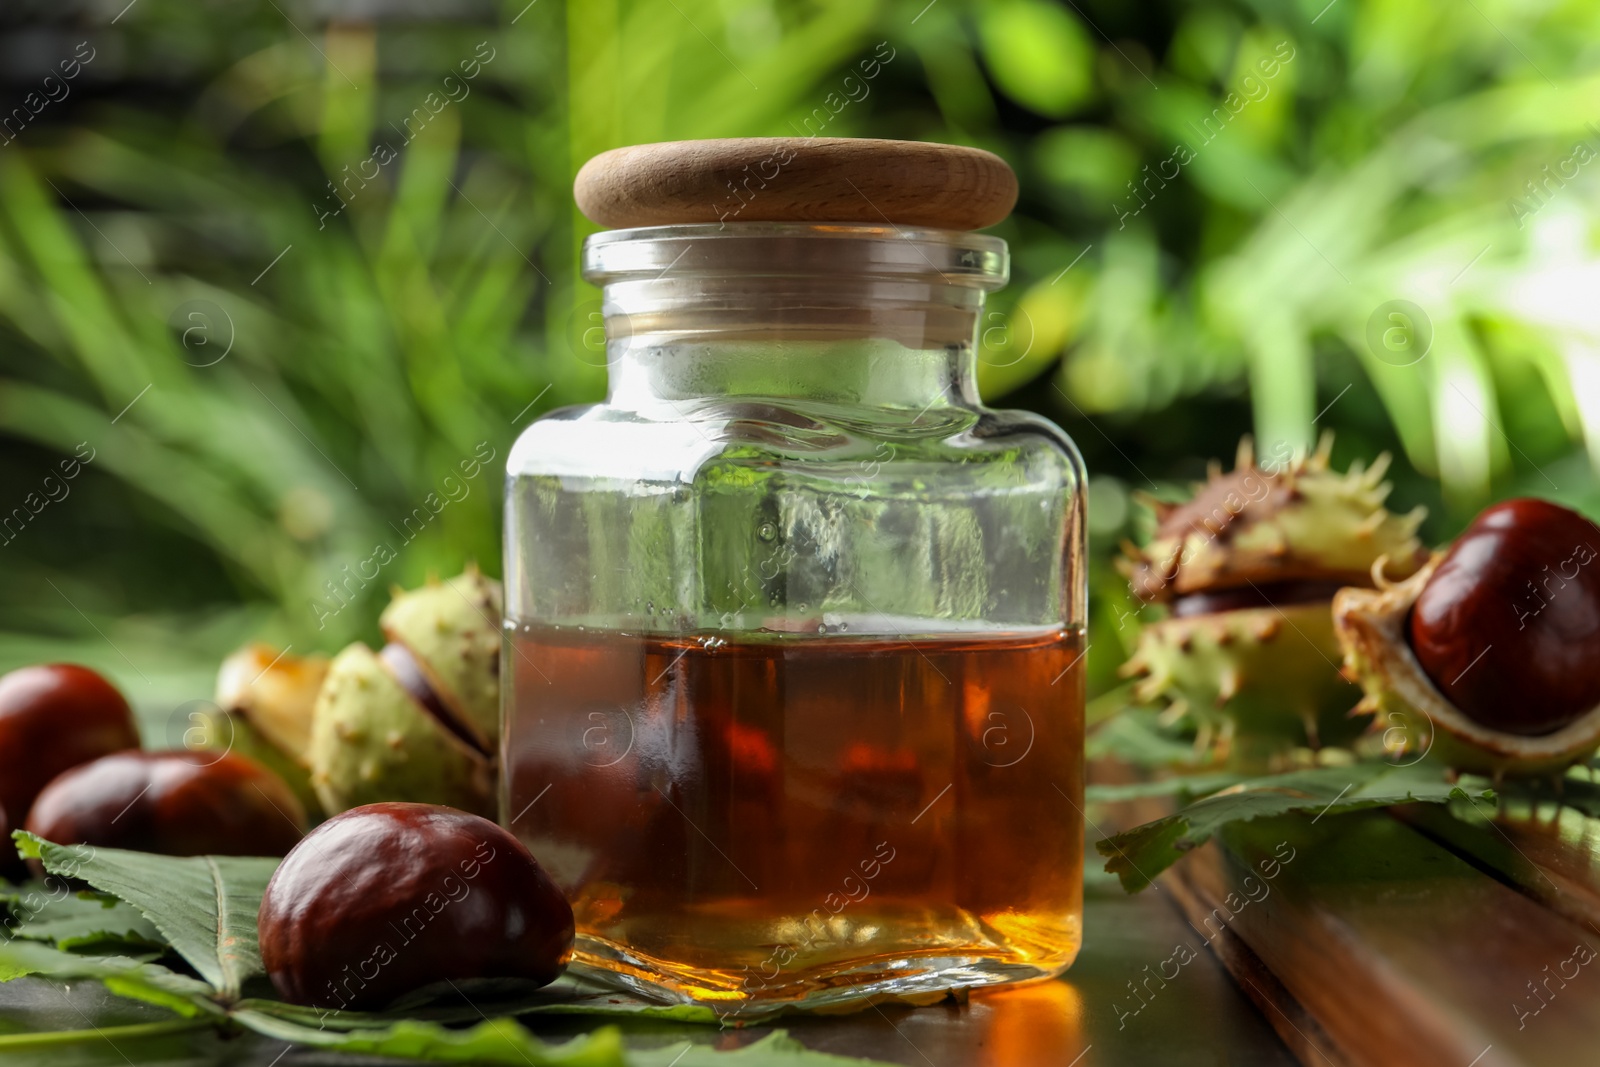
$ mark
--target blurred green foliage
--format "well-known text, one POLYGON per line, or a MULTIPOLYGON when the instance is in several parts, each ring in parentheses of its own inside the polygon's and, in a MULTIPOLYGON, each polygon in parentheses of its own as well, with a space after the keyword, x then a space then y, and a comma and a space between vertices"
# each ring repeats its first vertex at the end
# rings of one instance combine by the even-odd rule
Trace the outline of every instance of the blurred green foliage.
MULTIPOLYGON (((1252 428, 1264 445, 1300 445, 1332 425, 1340 459, 1396 448, 1398 502, 1433 506, 1432 536, 1446 537, 1492 496, 1538 492, 1595 510, 1600 441, 1600 278, 1591 209, 1600 140, 1599 7, 1584 0, 1477 0, 1465 6, 1393 0, 1199 0, 1155 6, 1037 0, 549 0, 456 4, 425 17, 401 1, 139 3, 39 9, 7 33, 33 58, 6 73, 0 117, 0 510, 14 517, 0 544, 0 665, 66 656, 108 668, 143 702, 203 696, 216 658, 249 635, 327 651, 371 631, 387 589, 476 560, 498 573, 499 466, 519 427, 545 409, 598 397, 605 381, 587 333, 594 294, 575 275, 577 245, 590 228, 572 209, 569 180, 585 158, 615 145, 665 139, 817 132, 955 141, 999 151, 1022 175, 1023 202, 998 232, 1013 244, 1015 281, 995 302, 979 367, 986 396, 1047 412, 1075 434, 1094 473, 1096 644, 1131 638, 1125 595, 1104 561, 1137 521, 1128 488, 1173 492, 1252 428), (62 460, 93 455, 68 482, 62 460)), ((1120 655, 1095 653, 1095 686, 1109 686, 1120 655)))

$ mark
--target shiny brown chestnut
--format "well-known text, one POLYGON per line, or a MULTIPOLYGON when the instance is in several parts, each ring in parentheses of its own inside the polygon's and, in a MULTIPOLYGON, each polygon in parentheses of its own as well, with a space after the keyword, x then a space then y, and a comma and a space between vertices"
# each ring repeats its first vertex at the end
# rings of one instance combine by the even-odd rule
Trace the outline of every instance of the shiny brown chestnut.
POLYGON ((1408 636, 1417 660, 1440 691, 1467 717, 1494 730, 1527 737, 1551 733, 1600 705, 1600 528, 1582 515, 1540 499, 1513 499, 1485 510, 1453 545, 1417 599, 1408 624, 1408 636))
POLYGON ((130 751, 112 754, 71 769, 54 779, 38 796, 26 824, 27 831, 59 844, 83 844, 177 855, 285 855, 303 837, 305 812, 287 783, 261 764, 237 754, 182 750, 157 752, 130 751))
POLYGON ((258 928, 263 963, 279 993, 289 1001, 328 1008, 364 1010, 381 1007, 405 993, 435 981, 480 977, 525 978, 545 984, 559 976, 570 956, 574 937, 574 916, 563 894, 521 843, 495 823, 456 809, 416 803, 382 802, 351 809, 321 824, 288 855, 268 883, 260 908, 258 928))
POLYGON ((0 677, 0 803, 11 826, 22 826, 37 795, 54 777, 68 769, 110 753, 139 746, 139 735, 129 703, 111 683, 90 668, 69 664, 48 664, 24 667, 0 677))

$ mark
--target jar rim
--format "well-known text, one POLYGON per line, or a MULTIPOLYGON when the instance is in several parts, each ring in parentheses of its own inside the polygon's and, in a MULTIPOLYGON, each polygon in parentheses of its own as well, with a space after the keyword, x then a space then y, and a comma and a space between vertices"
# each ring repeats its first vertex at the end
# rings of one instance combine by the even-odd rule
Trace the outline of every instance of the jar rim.
POLYGON ((733 275, 776 278, 819 275, 906 278, 910 276, 988 291, 1003 287, 1009 276, 1007 243, 1001 238, 975 232, 850 223, 745 222, 686 224, 601 231, 585 239, 581 260, 583 277, 595 284, 663 277, 669 273, 678 276, 733 275))

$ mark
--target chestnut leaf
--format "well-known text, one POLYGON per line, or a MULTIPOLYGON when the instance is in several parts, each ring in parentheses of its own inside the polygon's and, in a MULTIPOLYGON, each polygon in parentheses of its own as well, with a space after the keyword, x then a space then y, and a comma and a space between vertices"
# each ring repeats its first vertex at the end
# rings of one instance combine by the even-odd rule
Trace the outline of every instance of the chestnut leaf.
POLYGON ((1250 779, 1199 800, 1170 815, 1095 842, 1097 850, 1107 858, 1106 870, 1118 876, 1124 889, 1131 894, 1148 886, 1159 874, 1227 824, 1294 812, 1321 815, 1419 802, 1444 803, 1452 799, 1495 799, 1494 791, 1485 789, 1475 794, 1445 781, 1439 769, 1426 765, 1399 768, 1382 763, 1359 763, 1346 766, 1324 767, 1250 779))
POLYGON ((158 929, 138 910, 116 898, 97 893, 69 893, 56 879, 55 883, 25 883, 7 904, 12 916, 6 931, 14 938, 45 942, 64 950, 112 955, 122 952, 134 954, 165 949, 167 942, 158 929))
POLYGON ((66 952, 40 943, 21 940, 0 941, 0 981, 31 975, 60 980, 97 979, 116 995, 157 1005, 189 1018, 210 1015, 221 1019, 221 1010, 210 1000, 214 991, 205 983, 146 960, 114 956, 89 956, 66 952))
POLYGON ((340 1030, 291 1021, 280 1016, 246 1009, 233 1012, 233 1020, 253 1031, 283 1041, 332 1051, 410 1058, 441 1062, 494 1064, 509 1067, 717 1067, 750 1064, 765 1067, 862 1067, 878 1062, 811 1051, 780 1030, 737 1050, 719 1051, 714 1044, 725 1038, 721 1032, 708 1031, 704 1043, 686 1040, 647 1049, 628 1049, 616 1027, 605 1027, 558 1045, 546 1044, 511 1017, 485 1018, 477 1025, 466 1029, 449 1029, 431 1021, 399 1020, 379 1029, 340 1030))
POLYGON ((118 901, 106 916, 84 911, 30 919, 18 924, 11 935, 29 941, 43 941, 67 952, 84 952, 108 955, 119 953, 162 952, 166 947, 166 940, 151 921, 131 906, 118 901))
POLYGON ((1224 772, 1167 777, 1138 782, 1086 786, 1084 799, 1089 803, 1118 803, 1132 800, 1167 797, 1177 797, 1187 802, 1235 785, 1247 780, 1247 776, 1224 772))
POLYGON ((245 981, 263 973, 257 937, 257 912, 268 880, 280 861, 274 858, 208 856, 180 858, 102 847, 57 845, 22 831, 12 832, 22 857, 39 859, 48 873, 83 881, 132 905, 154 925, 171 945, 226 1002, 240 998, 245 981))
POLYGON ((526 1067, 627 1067, 628 1059, 619 1032, 607 1027, 559 1045, 546 1045, 511 1018, 492 1018, 466 1029, 451 1029, 434 1022, 400 1019, 380 1028, 338 1029, 293 1021, 280 1016, 245 1008, 232 1014, 236 1022, 255 1032, 296 1045, 376 1056, 383 1055, 439 1062, 498 1064, 526 1067))
POLYGON ((532 989, 527 981, 499 979, 465 979, 441 982, 415 991, 380 1011, 331 1010, 262 998, 247 998, 234 1004, 235 1010, 262 1013, 293 1023, 340 1030, 379 1029, 403 1017, 442 1023, 480 1022, 486 1015, 526 1016, 537 1015, 581 1016, 588 1015, 713 1025, 720 1021, 715 1009, 703 1005, 650 1002, 585 980, 575 965, 553 983, 532 989))
POLYGON ((1125 708, 1091 732, 1086 742, 1085 756, 1090 760, 1112 758, 1136 767, 1152 770, 1196 767, 1200 758, 1191 739, 1161 725, 1159 712, 1152 708, 1132 706, 1125 708))

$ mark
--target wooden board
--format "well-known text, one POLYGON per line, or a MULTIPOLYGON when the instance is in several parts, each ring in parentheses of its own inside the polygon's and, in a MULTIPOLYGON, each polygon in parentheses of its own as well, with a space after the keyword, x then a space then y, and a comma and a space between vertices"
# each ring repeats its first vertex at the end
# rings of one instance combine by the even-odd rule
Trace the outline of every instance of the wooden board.
POLYGON ((1513 808, 1492 820, 1484 816, 1488 805, 1469 811, 1458 807, 1453 814, 1440 806, 1419 805, 1395 809, 1394 814, 1441 844, 1591 931, 1600 943, 1600 821, 1572 809, 1549 804, 1535 810, 1513 808))
MULTIPOLYGON (((1302 1064, 1347 1063, 1343 1060, 1331 1061, 1323 1050, 1337 1047, 1314 1017, 1304 1008, 1234 930, 1224 925, 1214 934, 1201 935, 1232 978, 1302 1064)), ((1201 931, 1193 926, 1220 905, 1227 892, 1225 876, 1218 867, 1219 855, 1213 846, 1193 858, 1199 869, 1163 879, 1161 886, 1198 935, 1201 931)))
POLYGON ((1440 1065, 1444 1067, 1535 1067, 1600 1062, 1600 936, 1494 878, 1429 838, 1381 811, 1311 820, 1303 817, 1263 820, 1235 828, 1176 867, 1164 878, 1194 930, 1226 960, 1228 934, 1242 942, 1277 979, 1279 987, 1258 986, 1256 993, 1287 1042, 1307 1064, 1440 1065))

